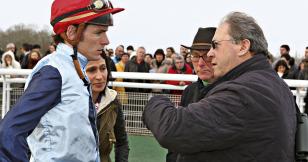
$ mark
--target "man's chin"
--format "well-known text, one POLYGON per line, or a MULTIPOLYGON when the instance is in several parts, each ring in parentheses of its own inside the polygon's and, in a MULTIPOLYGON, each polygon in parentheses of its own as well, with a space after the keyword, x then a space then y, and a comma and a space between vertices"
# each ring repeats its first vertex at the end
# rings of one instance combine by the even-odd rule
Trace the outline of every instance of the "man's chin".
POLYGON ((200 80, 207 81, 212 78, 207 76, 205 77, 200 77, 199 76, 200 80))
POLYGON ((88 61, 97 61, 101 59, 101 56, 99 55, 97 55, 95 56, 90 57, 92 58, 88 58, 88 61))

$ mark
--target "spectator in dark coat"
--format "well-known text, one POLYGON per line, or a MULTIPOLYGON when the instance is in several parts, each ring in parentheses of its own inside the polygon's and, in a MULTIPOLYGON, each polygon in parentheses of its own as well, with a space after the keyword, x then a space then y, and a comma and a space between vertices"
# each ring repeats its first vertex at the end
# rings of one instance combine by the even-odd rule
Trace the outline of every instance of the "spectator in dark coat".
MULTIPOLYGON (((213 78, 213 70, 211 62, 211 60, 207 55, 207 54, 211 47, 211 41, 215 33, 216 29, 217 28, 211 27, 207 27, 209 28, 199 28, 197 34, 196 34, 191 47, 186 46, 182 45, 183 46, 191 51, 191 59, 194 69, 194 70, 198 76, 198 81, 191 84, 187 86, 184 90, 182 94, 180 105, 181 106, 185 107, 189 105, 191 103, 197 102, 204 97, 208 90, 209 90, 208 85, 212 83, 214 79, 213 78)), ((178 154, 169 150, 166 158, 166 162, 176 162, 176 157, 177 159, 178 154)))
MULTIPOLYGON (((136 56, 137 57, 133 57, 125 66, 125 72, 134 72, 149 73, 150 67, 151 66, 144 61, 145 52, 145 48, 144 47, 140 47, 137 49, 136 56)), ((151 91, 147 89, 137 88, 126 88, 126 90, 124 91, 131 92, 143 92, 145 93, 151 91)), ((128 82, 142 83, 146 83, 149 81, 137 79, 126 79, 123 81, 128 82)))
POLYGON ((288 78, 291 79, 298 79, 298 75, 299 71, 298 72, 298 67, 295 63, 295 59, 292 57, 291 57, 288 62, 289 64, 289 66, 290 70, 289 68, 288 78))
POLYGON ((22 69, 26 69, 27 67, 28 57, 27 57, 30 52, 31 52, 32 46, 32 45, 27 43, 23 43, 21 48, 20 51, 21 49, 21 54, 19 58, 19 63, 20 61, 21 67, 22 69))
POLYGON ((144 124, 150 129, 161 146, 181 154, 177 162, 282 162, 290 162, 294 161, 294 147, 296 127, 296 111, 294 98, 286 83, 279 77, 268 62, 265 56, 267 49, 267 42, 260 27, 253 18, 243 13, 237 12, 233 12, 225 17, 217 29, 213 38, 212 47, 207 55, 212 58, 212 63, 214 71, 214 76, 217 80, 211 85, 212 89, 207 93, 205 97, 198 102, 190 104, 186 107, 175 108, 169 99, 164 96, 156 96, 152 97, 146 106, 143 114, 144 124))
POLYGON ((274 70, 275 68, 275 70, 279 76, 280 77, 284 79, 288 79, 289 68, 286 61, 284 60, 279 60, 276 64, 274 70))
POLYGON ((206 93, 202 91, 207 87, 207 85, 212 83, 214 81, 213 74, 213 70, 210 57, 207 57, 207 54, 211 47, 211 41, 215 33, 216 29, 217 28, 211 27, 207 27, 209 28, 199 28, 199 29, 194 39, 192 46, 190 47, 184 46, 187 48, 191 50, 191 58, 193 65, 195 73, 198 75, 198 81, 191 84, 187 87, 185 89, 182 94, 181 102, 180 106, 186 106, 191 103, 196 102, 197 102, 204 97, 204 93, 206 93))

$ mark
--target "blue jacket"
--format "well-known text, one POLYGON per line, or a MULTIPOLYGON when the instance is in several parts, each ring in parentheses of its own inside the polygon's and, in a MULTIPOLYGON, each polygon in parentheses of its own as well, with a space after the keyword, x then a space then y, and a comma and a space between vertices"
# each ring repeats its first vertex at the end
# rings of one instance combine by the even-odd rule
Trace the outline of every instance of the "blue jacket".
MULTIPOLYGON (((31 153, 31 157, 30 161, 41 162, 74 162, 78 161, 89 162, 95 162, 99 161, 97 132, 96 125, 96 113, 91 98, 89 86, 85 86, 81 79, 77 75, 70 55, 73 54, 73 49, 65 44, 59 44, 56 53, 47 56, 38 63, 27 80, 24 93, 14 107, 9 111, 0 124, 0 162, 6 162, 8 161, 21 162, 29 161, 28 153, 30 148, 31 153)), ((78 58, 84 74, 87 60, 84 56, 78 53, 78 58)))

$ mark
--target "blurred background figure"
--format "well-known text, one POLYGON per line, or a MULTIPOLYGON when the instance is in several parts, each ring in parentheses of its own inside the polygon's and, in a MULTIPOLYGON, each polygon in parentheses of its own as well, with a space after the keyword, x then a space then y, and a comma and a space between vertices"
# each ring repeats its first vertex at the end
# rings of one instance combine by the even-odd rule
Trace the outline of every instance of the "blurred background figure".
MULTIPOLYGON (((182 55, 177 55, 173 61, 173 67, 169 69, 168 74, 193 74, 192 70, 189 65, 185 64, 184 57, 182 55)), ((192 82, 186 81, 173 81, 170 80, 166 81, 166 84, 169 84, 179 86, 184 86, 189 84, 192 82)), ((176 94, 180 95, 182 94, 182 90, 171 90, 170 93, 172 94, 176 94)))
POLYGON ((49 55, 50 54, 51 54, 56 51, 56 45, 52 43, 52 45, 51 43, 48 47, 48 49, 45 53, 45 56, 49 55))
POLYGON ((304 59, 303 59, 299 65, 299 70, 298 79, 303 80, 308 80, 308 58, 304 59))
POLYGON ((161 67, 163 62, 165 59, 165 54, 163 50, 164 49, 157 49, 154 54, 154 58, 152 62, 153 66, 153 72, 157 72, 157 70, 161 67))
POLYGON ((171 58, 165 58, 163 62, 162 61, 162 65, 158 68, 157 73, 168 73, 169 69, 173 67, 173 62, 171 58))
POLYGON ((108 48, 110 49, 107 49, 107 53, 106 53, 109 57, 113 57, 114 56, 114 52, 112 48, 108 48))
POLYGON ((120 45, 116 47, 115 51, 115 55, 112 57, 110 58, 113 60, 114 64, 118 63, 121 59, 122 54, 123 56, 124 50, 124 46, 122 45, 120 45))
POLYGON ((33 50, 28 54, 27 58, 28 56, 28 60, 27 69, 33 69, 38 62, 41 58, 41 55, 39 51, 37 50, 33 50))
MULTIPOLYGON (((150 69, 150 65, 144 61, 144 59, 146 51, 144 47, 139 47, 136 52, 136 56, 132 57, 125 66, 125 72, 134 72, 149 73, 150 69)), ((141 92, 146 93, 150 91, 148 89, 134 88, 126 88, 126 91, 129 92, 141 92)), ((124 81, 130 82, 141 83, 148 83, 148 80, 136 79, 125 79, 124 81)))
POLYGON ((182 46, 180 48, 180 55, 181 55, 185 58, 188 53, 189 53, 188 49, 182 46))
POLYGON ((288 77, 289 68, 286 61, 284 60, 279 60, 276 64, 274 70, 275 68, 275 70, 279 76, 280 77, 284 79, 287 79, 288 77))
POLYGON ((305 58, 308 58, 308 45, 305 49, 305 53, 304 54, 305 58))
POLYGON ((14 43, 8 43, 6 46, 6 51, 10 51, 9 50, 13 52, 14 54, 16 52, 16 48, 14 43))
POLYGON ((173 47, 170 47, 166 48, 166 58, 171 58, 171 55, 175 53, 175 51, 173 47))
POLYGON ((21 53, 19 57, 19 61, 21 65, 22 70, 23 69, 24 69, 28 68, 25 66, 28 64, 26 64, 28 57, 27 59, 27 55, 31 52, 32 46, 32 45, 27 43, 23 43, 21 48, 20 49, 21 53))
POLYGON ((127 53, 130 55, 133 51, 134 53, 134 47, 132 45, 128 45, 130 46, 127 46, 126 51, 127 49, 127 53))
POLYGON ((153 67, 153 63, 152 62, 153 58, 152 54, 148 53, 146 54, 145 55, 144 61, 150 65, 150 72, 152 72, 153 67))
POLYGON ((34 44, 32 47, 33 52, 34 51, 39 51, 37 52, 41 53, 41 46, 38 44, 34 44))
POLYGON ((191 53, 189 53, 184 57, 185 59, 185 63, 189 65, 192 69, 194 68, 192 62, 191 57, 191 53))
POLYGON ((289 54, 290 50, 290 49, 289 45, 285 44, 284 44, 280 46, 280 55, 281 57, 287 55, 291 55, 289 54))
POLYGON ((16 45, 13 43, 8 43, 6 46, 6 51, 10 51, 9 50, 13 52, 14 54, 14 58, 15 56, 16 61, 19 61, 19 58, 17 56, 17 52, 16 45))
POLYGON ((6 51, 8 52, 3 53, 2 57, 1 61, 2 59, 2 63, 1 68, 12 69, 20 69, 21 67, 19 63, 15 58, 14 53, 10 50, 6 51))
MULTIPOLYGON (((116 67, 116 71, 119 72, 124 72, 125 68, 125 66, 129 60, 129 54, 127 53, 123 53, 122 57, 121 58, 120 62, 119 62, 115 65, 116 67)), ((125 92, 125 88, 123 87, 114 87, 114 89, 118 92, 125 92)), ((120 82, 123 82, 123 78, 118 78, 114 81, 120 82)))

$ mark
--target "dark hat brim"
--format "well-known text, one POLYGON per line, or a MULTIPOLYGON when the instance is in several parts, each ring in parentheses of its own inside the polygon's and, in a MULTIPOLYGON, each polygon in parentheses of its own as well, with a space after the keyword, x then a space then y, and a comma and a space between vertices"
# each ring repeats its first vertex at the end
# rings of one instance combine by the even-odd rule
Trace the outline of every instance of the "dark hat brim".
POLYGON ((211 49, 211 45, 197 45, 189 46, 181 45, 182 47, 192 50, 210 50, 211 49))
POLYGON ((191 47, 183 45, 180 45, 183 47, 189 49, 191 49, 191 47))

